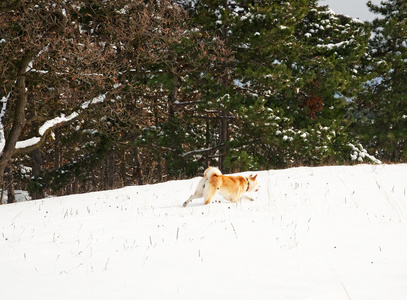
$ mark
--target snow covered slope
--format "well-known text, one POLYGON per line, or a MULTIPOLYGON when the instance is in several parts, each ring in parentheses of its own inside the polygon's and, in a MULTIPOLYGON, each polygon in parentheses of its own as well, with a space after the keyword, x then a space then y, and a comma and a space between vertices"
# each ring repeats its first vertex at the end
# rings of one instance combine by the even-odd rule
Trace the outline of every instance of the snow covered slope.
POLYGON ((349 167, 300 168, 259 172, 260 191, 254 195, 254 202, 244 200, 236 204, 228 203, 219 197, 215 203, 204 207, 202 199, 196 200, 185 208, 181 205, 194 190, 199 178, 145 186, 135 186, 117 190, 26 202, 0 206, 0 299, 331 299, 406 299, 407 288, 407 165, 360 165, 349 167))

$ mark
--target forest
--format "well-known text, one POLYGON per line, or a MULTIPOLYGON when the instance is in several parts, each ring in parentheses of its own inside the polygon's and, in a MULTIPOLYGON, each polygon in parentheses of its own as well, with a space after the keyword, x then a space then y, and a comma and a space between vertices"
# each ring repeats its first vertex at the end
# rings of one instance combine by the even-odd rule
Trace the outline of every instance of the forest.
POLYGON ((63 195, 153 183, 201 175, 206 166, 216 166, 226 173, 251 170, 281 169, 290 167, 366 163, 401 163, 407 160, 407 2, 403 0, 387 0, 378 5, 366 4, 377 17, 370 23, 336 13, 314 0, 287 1, 283 0, 201 0, 120 0, 116 1, 100 0, 5 0, 0 2, 0 164, 1 199, 5 194, 9 203, 15 202, 14 190, 27 190, 33 200, 51 195, 63 195))

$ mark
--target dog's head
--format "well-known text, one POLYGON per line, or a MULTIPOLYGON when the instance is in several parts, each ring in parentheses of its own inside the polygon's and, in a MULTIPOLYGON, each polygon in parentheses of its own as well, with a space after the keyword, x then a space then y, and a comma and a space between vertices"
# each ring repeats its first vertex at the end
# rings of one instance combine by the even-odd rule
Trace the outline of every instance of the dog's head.
POLYGON ((248 192, 256 192, 258 191, 260 187, 257 181, 257 173, 255 176, 251 175, 248 177, 249 183, 248 188, 248 192))

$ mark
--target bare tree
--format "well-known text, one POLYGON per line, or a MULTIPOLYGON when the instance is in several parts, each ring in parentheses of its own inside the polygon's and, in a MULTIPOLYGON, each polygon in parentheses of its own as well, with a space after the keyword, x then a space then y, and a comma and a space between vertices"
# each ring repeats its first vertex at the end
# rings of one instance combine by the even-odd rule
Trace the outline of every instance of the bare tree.
POLYGON ((123 0, 115 1, 72 1, 60 0, 51 2, 43 0, 31 1, 3 1, 0 5, 0 35, 2 39, 0 45, 0 81, 2 85, 3 105, 0 130, 4 133, 1 137, 0 180, 6 166, 14 156, 27 152, 44 145, 50 132, 78 118, 95 121, 94 128, 104 134, 117 145, 133 148, 129 143, 139 129, 149 123, 150 107, 144 101, 156 93, 145 84, 157 71, 153 66, 166 64, 171 54, 170 48, 180 43, 185 34, 184 22, 185 16, 180 8, 169 0, 152 2, 123 0), (95 102, 106 102, 96 109, 88 106, 95 102))
POLYGON ((24 152, 28 152, 41 145, 50 130, 61 125, 64 121, 73 119, 76 115, 71 115, 71 118, 64 118, 65 114, 70 114, 74 111, 80 109, 80 104, 87 99, 94 97, 104 90, 104 80, 109 77, 110 69, 102 63, 114 52, 97 42, 93 34, 83 30, 78 18, 82 5, 80 1, 43 1, 20 1, 3 1, 0 10, 0 35, 2 39, 0 46, 0 80, 3 92, 7 97, 7 109, 2 120, 2 127, 5 140, 0 159, 0 181, 6 167, 13 155, 24 152), (18 144, 20 138, 37 124, 44 124, 53 118, 54 122, 43 127, 43 132, 39 132, 36 139, 27 139, 31 136, 25 136, 27 142, 18 144))

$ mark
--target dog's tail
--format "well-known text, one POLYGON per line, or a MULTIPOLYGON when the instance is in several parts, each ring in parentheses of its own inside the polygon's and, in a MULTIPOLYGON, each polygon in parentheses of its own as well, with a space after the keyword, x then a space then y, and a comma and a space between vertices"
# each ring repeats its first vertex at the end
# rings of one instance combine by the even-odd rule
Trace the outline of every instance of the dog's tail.
POLYGON ((214 167, 210 167, 206 169, 204 173, 204 177, 208 178, 208 179, 212 177, 213 176, 217 176, 222 175, 221 171, 218 168, 214 167))

